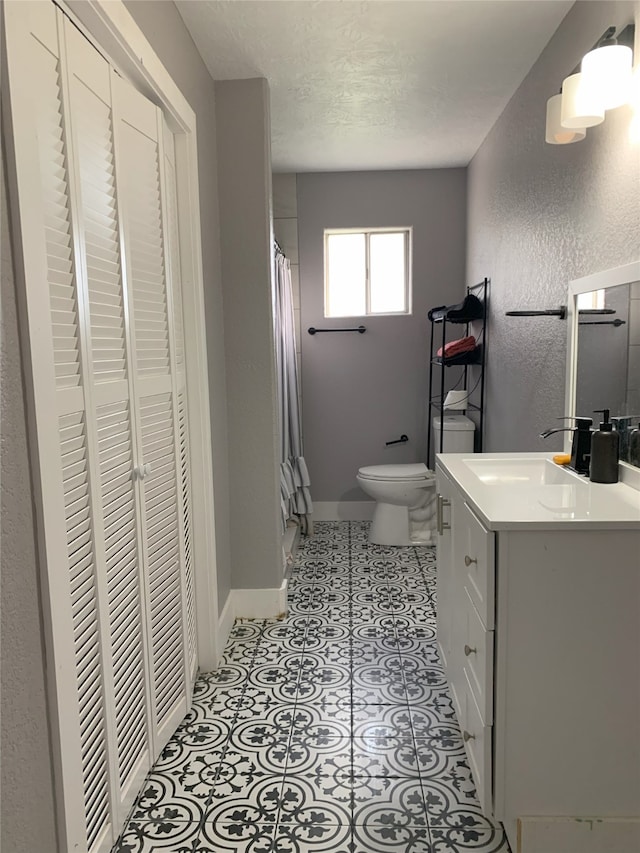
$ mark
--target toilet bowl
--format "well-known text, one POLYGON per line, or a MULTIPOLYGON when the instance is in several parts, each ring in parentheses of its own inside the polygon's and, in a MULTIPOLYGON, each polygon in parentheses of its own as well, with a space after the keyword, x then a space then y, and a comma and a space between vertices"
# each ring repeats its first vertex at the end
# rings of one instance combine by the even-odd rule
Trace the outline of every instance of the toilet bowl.
POLYGON ((369 541, 374 544, 401 546, 432 544, 434 540, 435 520, 435 474, 422 463, 409 464, 369 466, 359 469, 356 479, 361 489, 376 501, 369 537, 369 541))

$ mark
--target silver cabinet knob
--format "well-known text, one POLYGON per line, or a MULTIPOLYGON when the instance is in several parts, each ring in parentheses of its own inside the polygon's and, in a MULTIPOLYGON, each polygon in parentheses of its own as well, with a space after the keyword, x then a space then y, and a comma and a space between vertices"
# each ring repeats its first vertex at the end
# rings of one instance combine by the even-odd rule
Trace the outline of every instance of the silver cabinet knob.
POLYGON ((139 465, 134 466, 133 471, 133 479, 143 480, 151 473, 152 467, 150 463, 144 463, 139 465))
POLYGON ((471 653, 476 653, 478 649, 470 647, 469 645, 465 644, 464 649, 465 656, 469 657, 471 653))
POLYGON ((472 734, 465 730, 463 733, 463 738, 465 742, 467 742, 472 739, 475 739, 476 735, 472 734))
POLYGON ((465 566, 468 567, 472 564, 477 564, 477 560, 478 559, 474 558, 469 557, 471 556, 465 555, 464 562, 465 562, 465 566))

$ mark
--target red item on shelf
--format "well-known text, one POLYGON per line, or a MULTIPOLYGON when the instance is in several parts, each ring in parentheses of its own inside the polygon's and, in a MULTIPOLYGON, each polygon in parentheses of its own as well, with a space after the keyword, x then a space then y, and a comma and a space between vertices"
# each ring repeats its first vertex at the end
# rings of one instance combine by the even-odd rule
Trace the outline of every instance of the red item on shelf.
POLYGON ((458 339, 449 343, 444 346, 444 353, 442 347, 438 348, 437 355, 439 357, 449 358, 464 353, 472 351, 476 346, 476 338, 472 335, 458 339))

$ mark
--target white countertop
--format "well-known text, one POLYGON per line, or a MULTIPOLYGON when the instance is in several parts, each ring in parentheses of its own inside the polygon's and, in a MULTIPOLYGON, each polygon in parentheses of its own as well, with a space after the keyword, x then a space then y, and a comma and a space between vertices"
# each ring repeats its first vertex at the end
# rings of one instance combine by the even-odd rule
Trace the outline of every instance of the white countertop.
POLYGON ((591 483, 588 478, 563 467, 557 476, 562 482, 554 484, 490 482, 474 473, 470 465, 478 467, 478 462, 490 472, 492 459, 503 465, 511 460, 516 464, 520 460, 530 465, 536 460, 549 460, 551 466, 553 453, 515 453, 456 454, 437 454, 436 463, 466 494, 467 501, 490 530, 510 530, 524 528, 549 529, 640 529, 640 492, 625 483, 607 484, 591 483))

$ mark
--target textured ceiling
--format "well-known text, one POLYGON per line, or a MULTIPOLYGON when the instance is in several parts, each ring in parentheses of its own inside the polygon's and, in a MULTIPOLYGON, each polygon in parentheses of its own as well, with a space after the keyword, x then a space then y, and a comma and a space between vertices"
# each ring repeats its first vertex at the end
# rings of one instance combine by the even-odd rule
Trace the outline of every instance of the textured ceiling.
POLYGON ((467 164, 571 6, 573 0, 414 0, 376 0, 372 2, 321 0, 177 0, 176 4, 214 79, 232 79, 262 76, 270 81, 273 171, 298 171, 434 168, 467 164))

